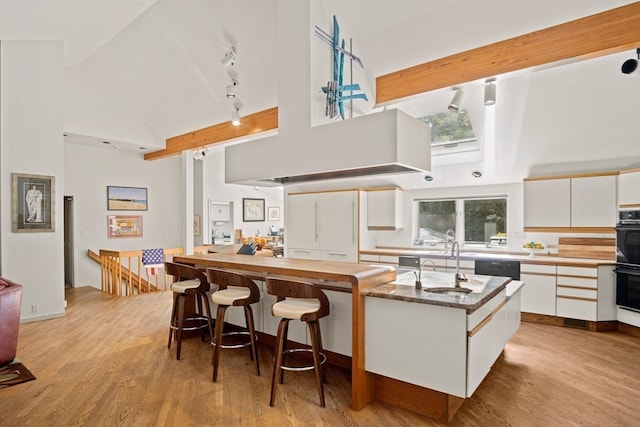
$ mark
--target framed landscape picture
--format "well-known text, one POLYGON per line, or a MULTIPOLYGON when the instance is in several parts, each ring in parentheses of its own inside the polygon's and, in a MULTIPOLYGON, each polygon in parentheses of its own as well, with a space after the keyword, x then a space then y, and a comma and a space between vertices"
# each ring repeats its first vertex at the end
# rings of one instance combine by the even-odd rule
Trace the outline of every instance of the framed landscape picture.
POLYGON ((108 218, 108 237, 111 238, 136 237, 142 237, 142 216, 110 215, 108 218))
POLYGON ((16 173, 12 173, 12 232, 51 232, 55 231, 55 180, 54 176, 35 175, 31 175, 16 173))
POLYGON ((265 199, 243 198, 243 222, 252 222, 265 221, 265 199))
POLYGON ((107 186, 108 210, 133 211, 148 211, 147 188, 137 187, 107 186))

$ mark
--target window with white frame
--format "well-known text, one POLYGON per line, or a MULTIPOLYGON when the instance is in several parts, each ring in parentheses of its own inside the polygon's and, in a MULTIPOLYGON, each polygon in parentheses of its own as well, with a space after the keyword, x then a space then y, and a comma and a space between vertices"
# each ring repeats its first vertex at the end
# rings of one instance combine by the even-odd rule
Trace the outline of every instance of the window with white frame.
POLYGON ((482 245, 507 246, 507 197, 494 197, 492 198, 471 198, 428 200, 416 200, 418 213, 418 230, 416 243, 431 246, 456 240, 467 245, 482 245))

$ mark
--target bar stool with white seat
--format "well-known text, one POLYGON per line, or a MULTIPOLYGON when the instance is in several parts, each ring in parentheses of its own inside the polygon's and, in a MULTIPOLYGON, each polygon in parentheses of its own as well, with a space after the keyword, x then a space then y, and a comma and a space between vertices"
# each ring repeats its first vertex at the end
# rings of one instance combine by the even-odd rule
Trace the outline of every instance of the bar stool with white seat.
POLYGON ((250 347, 250 358, 256 362, 256 375, 260 375, 259 363, 257 349, 257 337, 255 331, 253 311, 251 305, 260 301, 260 290, 253 280, 241 274, 223 270, 208 268, 207 275, 209 282, 218 286, 218 290, 211 294, 211 300, 218 305, 216 317, 214 337, 211 342, 213 347, 212 358, 213 371, 212 382, 217 380, 220 352, 220 348, 233 348, 250 347), (241 306, 244 310, 247 332, 231 332, 223 333, 224 317, 226 309, 231 306, 241 306), (248 341, 237 344, 223 344, 223 338, 232 335, 248 335, 248 341))
POLYGON ((330 307, 328 299, 322 290, 318 287, 309 283, 268 277, 266 281, 267 293, 276 296, 277 300, 272 306, 272 314, 281 318, 278 328, 276 342, 274 366, 273 370, 270 402, 270 406, 274 406, 276 386, 276 382, 283 383, 283 371, 298 371, 314 369, 320 400, 320 406, 325 407, 324 390, 325 375, 324 366, 326 358, 323 352, 319 319, 329 315, 330 307), (308 327, 312 345, 311 349, 286 349, 289 320, 299 320, 305 322, 308 327), (299 351, 311 351, 313 359, 313 365, 299 367, 287 365, 285 360, 287 355, 299 351))
POLYGON ((208 328, 210 336, 213 336, 212 330, 210 305, 207 297, 210 286, 206 276, 203 272, 191 266, 169 262, 165 262, 165 268, 166 274, 174 277, 174 282, 170 285, 173 292, 173 303, 170 326, 168 344, 168 348, 171 348, 173 334, 176 333, 177 348, 176 355, 177 359, 180 359, 181 351, 182 335, 183 331, 202 330, 202 339, 204 342, 205 329, 208 328), (198 310, 193 316, 186 317, 185 310, 185 306, 186 298, 194 295, 197 304, 198 310))

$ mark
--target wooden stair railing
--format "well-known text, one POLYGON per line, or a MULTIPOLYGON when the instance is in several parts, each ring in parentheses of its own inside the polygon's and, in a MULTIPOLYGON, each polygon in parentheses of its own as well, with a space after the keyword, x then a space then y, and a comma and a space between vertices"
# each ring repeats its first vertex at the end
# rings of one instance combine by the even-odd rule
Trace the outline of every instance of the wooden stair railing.
MULTIPOLYGON (((160 282, 162 282, 162 289, 166 291, 170 278, 162 270, 161 274, 155 276, 155 285, 142 277, 143 264, 142 266, 142 250, 124 251, 112 251, 100 249, 99 255, 89 249, 88 254, 89 257, 100 263, 101 267, 101 287, 102 291, 119 296, 127 296, 160 290, 160 282)), ((184 253, 183 248, 169 248, 164 250, 165 261, 171 261, 175 255, 180 255, 184 253)))

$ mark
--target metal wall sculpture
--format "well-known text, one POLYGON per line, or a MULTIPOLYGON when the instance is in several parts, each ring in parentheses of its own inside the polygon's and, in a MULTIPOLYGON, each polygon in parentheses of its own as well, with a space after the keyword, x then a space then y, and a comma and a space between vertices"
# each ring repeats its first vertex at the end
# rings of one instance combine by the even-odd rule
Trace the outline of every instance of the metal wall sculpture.
POLYGON ((344 121, 344 103, 357 99, 361 99, 368 101, 366 94, 362 93, 353 93, 361 90, 360 85, 356 83, 344 84, 343 79, 345 55, 352 61, 356 63, 362 68, 364 68, 361 59, 345 49, 345 40, 340 38, 338 22, 334 14, 333 19, 333 33, 330 34, 315 25, 315 34, 332 48, 332 59, 333 67, 332 80, 328 81, 327 85, 321 88, 326 95, 326 100, 325 115, 331 118, 335 118, 339 115, 344 121))

